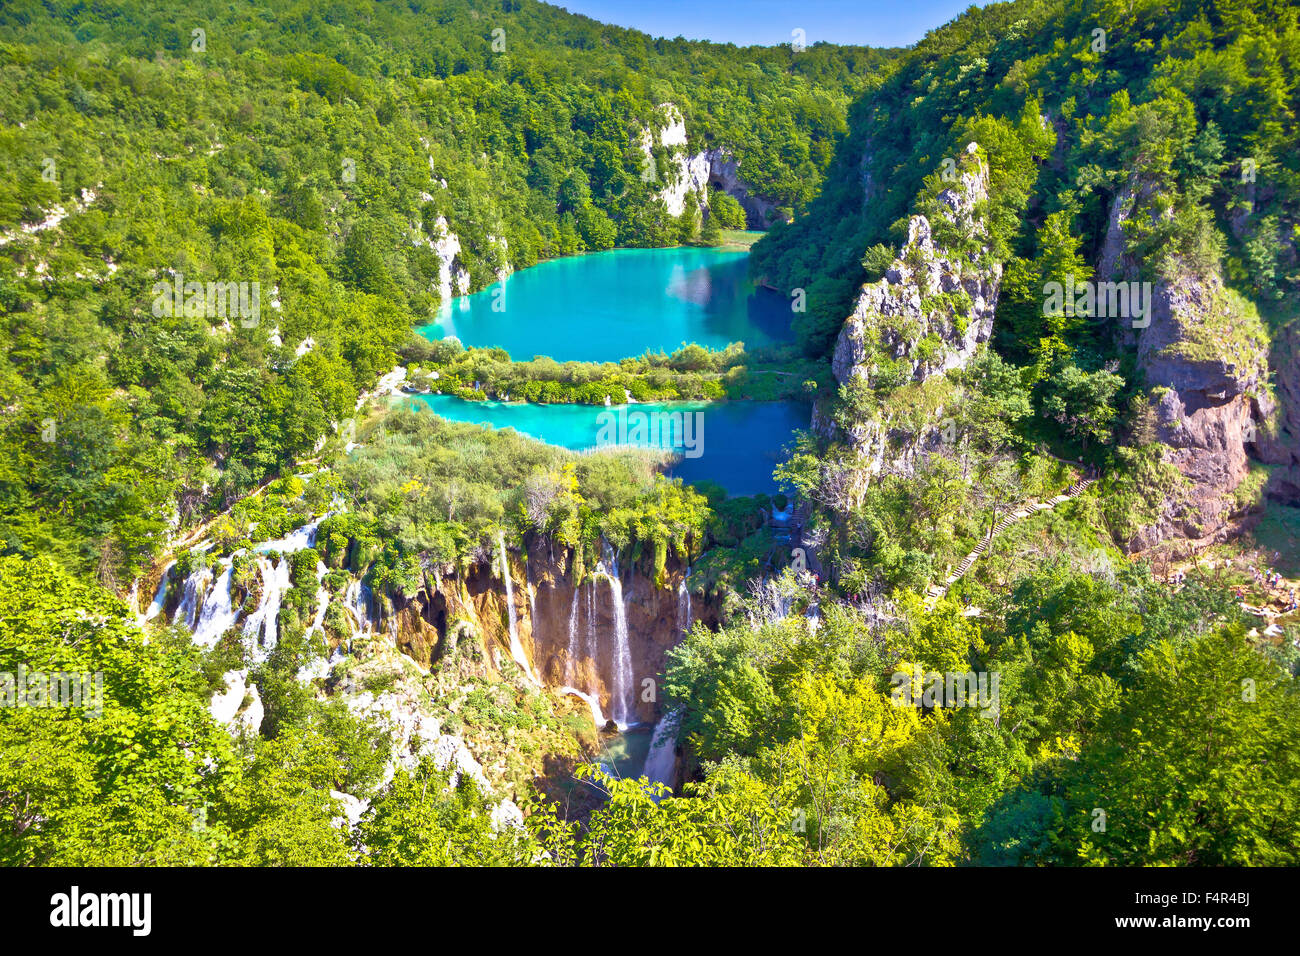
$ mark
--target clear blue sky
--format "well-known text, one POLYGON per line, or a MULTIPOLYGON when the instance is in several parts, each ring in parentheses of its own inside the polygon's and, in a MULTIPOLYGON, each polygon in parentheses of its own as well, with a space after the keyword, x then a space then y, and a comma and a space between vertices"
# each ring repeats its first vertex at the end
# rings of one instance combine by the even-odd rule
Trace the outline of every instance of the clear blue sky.
POLYGON ((652 35, 731 42, 741 45, 789 43, 793 29, 804 29, 808 45, 819 41, 876 46, 907 46, 921 39, 929 30, 948 21, 973 4, 971 0, 549 0, 573 13, 580 13, 606 23, 635 28, 652 35))

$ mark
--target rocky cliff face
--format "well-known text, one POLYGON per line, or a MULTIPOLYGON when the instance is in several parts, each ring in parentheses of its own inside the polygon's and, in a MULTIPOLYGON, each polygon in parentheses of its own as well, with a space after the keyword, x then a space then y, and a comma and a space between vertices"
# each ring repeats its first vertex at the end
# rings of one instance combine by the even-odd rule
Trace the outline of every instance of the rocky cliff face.
POLYGON ((1259 431, 1257 447, 1261 460, 1275 466, 1266 489, 1268 496, 1285 504, 1300 505, 1300 322, 1293 321, 1274 336, 1270 364, 1273 370, 1278 409, 1270 427, 1259 431))
MULTIPOLYGON (((993 261, 984 240, 988 232, 979 212, 988 194, 988 168, 973 142, 962 153, 952 184, 936 196, 945 234, 960 238, 964 253, 937 243, 929 217, 914 214, 909 221, 907 241, 881 280, 862 286, 853 311, 839 333, 831 365, 840 385, 873 387, 904 395, 903 388, 919 389, 970 362, 990 336, 1002 272, 1001 263, 993 261)), ((914 456, 936 442, 935 426, 941 407, 927 420, 917 421, 915 402, 900 416, 888 401, 879 403, 875 418, 850 423, 846 434, 867 473, 874 474, 893 468, 905 468, 914 456)), ((813 426, 825 432, 830 422, 820 412, 813 426)))
MULTIPOLYGON (((708 209, 708 199, 711 187, 720 188, 738 201, 746 213, 748 229, 766 229, 777 216, 776 205, 756 194, 753 187, 739 176, 739 163, 726 149, 716 148, 690 153, 688 137, 684 119, 675 103, 659 104, 668 122, 658 133, 658 145, 668 150, 672 158, 673 168, 669 180, 661 186, 660 195, 671 215, 681 216, 689 193, 695 193, 702 209, 708 209)), ((653 137, 651 131, 644 130, 639 142, 649 168, 653 168, 653 137)))
POLYGON ((1185 539, 1193 544, 1218 540, 1233 532, 1240 509, 1233 494, 1246 476, 1249 468, 1247 449, 1256 443, 1258 428, 1274 407, 1268 385, 1267 338, 1254 308, 1225 288, 1217 275, 1158 282, 1153 290, 1150 324, 1138 337, 1138 356, 1156 415, 1158 440, 1166 447, 1165 457, 1188 481, 1182 494, 1166 503, 1163 515, 1128 544, 1137 551, 1171 539, 1185 539))
MULTIPOLYGON (((1164 459, 1176 467, 1187 483, 1179 493, 1164 502, 1161 515, 1126 544, 1129 551, 1143 551, 1159 545, 1181 550, 1220 541, 1236 532, 1245 515, 1235 493, 1249 472, 1250 453, 1260 446, 1276 406, 1269 381, 1268 335, 1253 304, 1225 287, 1220 276, 1184 274, 1152 283, 1149 314, 1143 319, 1114 318, 1116 338, 1137 350, 1138 366, 1156 417, 1156 438, 1164 447, 1164 459)), ((1111 205, 1107 230, 1097 263, 1096 280, 1138 282, 1142 266, 1126 243, 1123 224, 1133 217, 1153 215, 1146 203, 1159 192, 1155 184, 1134 178, 1119 191, 1111 205)))
MULTIPOLYGON (((615 587, 612 567, 590 576, 575 588, 570 574, 571 554, 563 549, 553 551, 546 540, 531 540, 526 555, 510 554, 517 636, 534 676, 549 689, 574 688, 596 699, 605 718, 618 714, 620 692, 635 722, 651 723, 659 717, 659 686, 666 652, 678 643, 693 621, 716 624, 717 609, 707 600, 686 595, 683 568, 669 562, 664 588, 636 569, 621 569, 615 587), (627 640, 620 647, 620 626, 627 640)), ((397 647, 425 669, 465 640, 481 645, 483 676, 497 677, 514 666, 510 651, 510 614, 499 561, 472 564, 463 574, 449 568, 427 576, 423 589, 382 614, 378 630, 390 632, 397 647)))

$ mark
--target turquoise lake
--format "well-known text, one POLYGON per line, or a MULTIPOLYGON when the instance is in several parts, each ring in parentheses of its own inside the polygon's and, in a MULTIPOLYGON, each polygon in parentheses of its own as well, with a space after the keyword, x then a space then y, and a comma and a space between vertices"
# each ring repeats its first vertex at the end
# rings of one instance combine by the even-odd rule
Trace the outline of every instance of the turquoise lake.
POLYGON ((666 472, 687 482, 714 481, 735 497, 777 491, 771 471, 784 456, 781 449, 791 441, 793 430, 809 427, 809 406, 798 402, 755 402, 635 404, 608 408, 590 405, 509 403, 491 401, 471 402, 453 396, 419 395, 406 398, 448 420, 513 429, 532 438, 577 451, 596 447, 611 438, 617 443, 669 449, 696 457, 684 457, 666 472), (685 417, 652 419, 654 415, 693 415, 688 426, 685 417), (656 434, 648 434, 657 422, 656 434))
POLYGON ((454 299, 435 323, 421 327, 421 333, 432 340, 454 335, 467 346, 504 348, 517 362, 544 355, 560 361, 615 361, 653 351, 671 352, 688 342, 719 350, 738 340, 752 348, 791 340, 789 299, 754 284, 748 277, 748 251, 682 247, 677 248, 615 250, 547 261, 520 271, 476 293, 454 299))

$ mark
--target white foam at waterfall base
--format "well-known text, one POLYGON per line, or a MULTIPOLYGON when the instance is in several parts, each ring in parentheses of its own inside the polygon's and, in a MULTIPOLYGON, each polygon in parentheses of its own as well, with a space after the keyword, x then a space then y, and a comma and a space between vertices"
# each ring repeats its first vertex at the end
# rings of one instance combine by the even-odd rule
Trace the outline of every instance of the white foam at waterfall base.
POLYGON ((501 572, 503 576, 507 603, 510 651, 513 659, 531 682, 537 683, 518 636, 518 625, 511 574, 503 532, 498 532, 497 538, 501 561, 501 572))

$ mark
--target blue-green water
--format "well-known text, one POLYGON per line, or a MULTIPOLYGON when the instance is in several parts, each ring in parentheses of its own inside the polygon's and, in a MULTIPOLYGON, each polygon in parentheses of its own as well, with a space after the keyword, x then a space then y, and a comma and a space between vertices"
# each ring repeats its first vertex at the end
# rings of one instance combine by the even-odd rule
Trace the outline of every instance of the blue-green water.
POLYGON ((749 348, 791 340, 789 301, 776 293, 756 286, 748 277, 748 251, 685 248, 616 250, 553 260, 522 270, 483 290, 451 301, 438 321, 420 330, 429 339, 455 336, 468 346, 504 348, 516 361, 543 355, 562 361, 612 361, 640 355, 649 350, 670 352, 691 341, 714 350, 742 340, 749 348))
POLYGON ((776 492, 772 473, 795 429, 808 427, 809 407, 800 402, 648 403, 607 408, 589 405, 470 402, 453 396, 423 395, 409 398, 451 421, 485 424, 495 428, 511 428, 532 438, 573 450, 583 450, 611 443, 666 448, 684 455, 667 473, 689 483, 713 480, 733 496, 776 492), (652 418, 659 414, 693 416, 689 418, 652 418))

